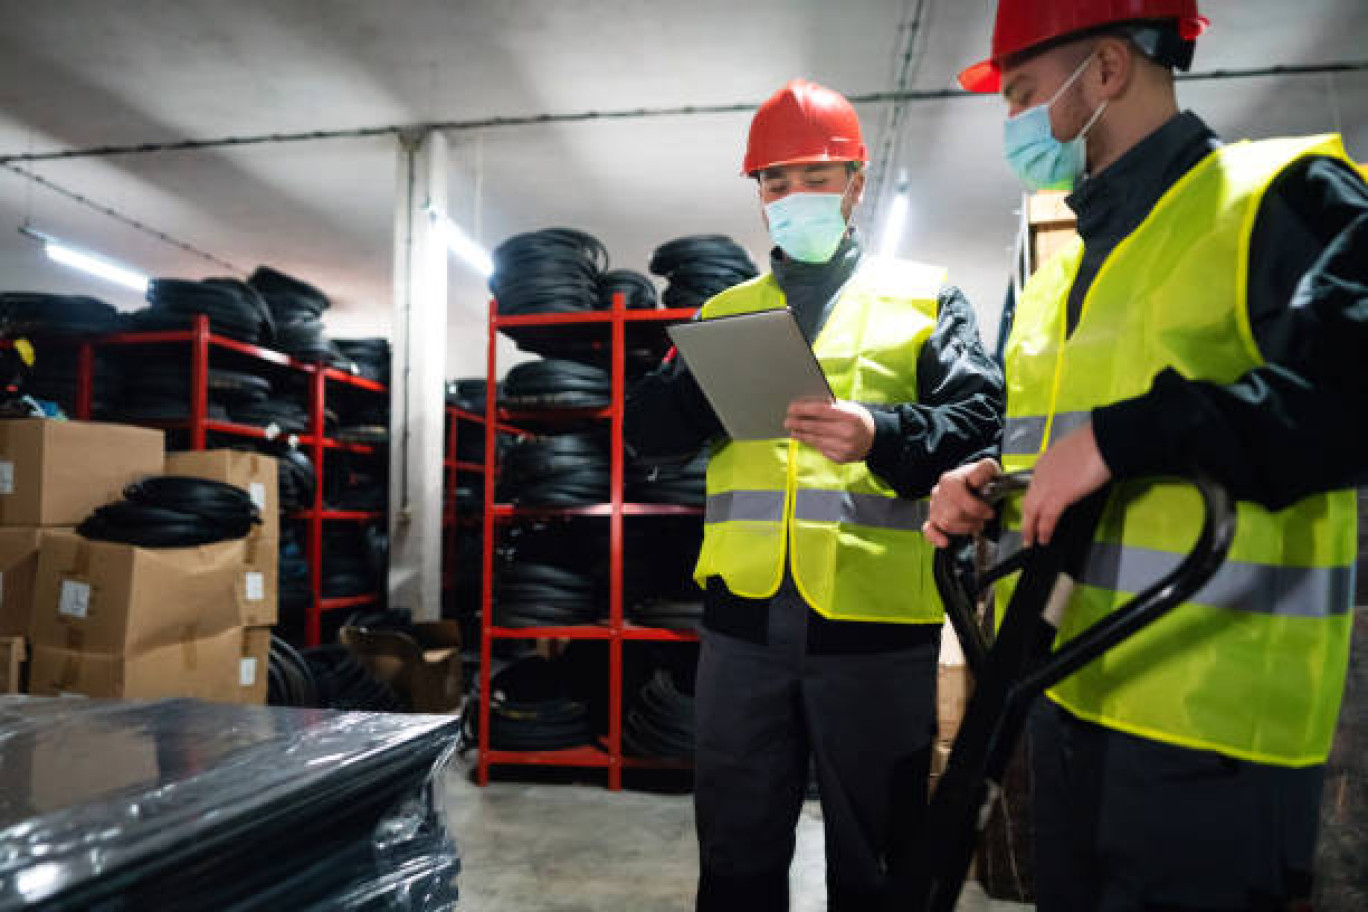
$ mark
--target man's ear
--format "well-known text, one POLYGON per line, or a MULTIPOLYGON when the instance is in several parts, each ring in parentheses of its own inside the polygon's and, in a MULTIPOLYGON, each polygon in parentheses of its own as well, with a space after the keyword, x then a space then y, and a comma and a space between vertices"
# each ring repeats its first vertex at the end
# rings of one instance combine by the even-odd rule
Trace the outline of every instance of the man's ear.
POLYGON ((1137 49, 1125 38, 1110 36, 1105 36, 1098 40, 1093 52, 1097 57, 1095 80, 1100 98, 1107 101, 1112 101, 1124 94, 1135 75, 1136 68, 1140 62, 1137 58, 1137 49))

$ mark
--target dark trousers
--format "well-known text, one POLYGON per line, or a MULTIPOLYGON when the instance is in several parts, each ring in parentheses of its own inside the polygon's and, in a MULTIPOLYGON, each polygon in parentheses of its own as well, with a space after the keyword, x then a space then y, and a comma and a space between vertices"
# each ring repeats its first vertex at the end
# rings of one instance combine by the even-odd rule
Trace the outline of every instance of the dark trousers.
POLYGON ((1285 910, 1291 900, 1308 897, 1324 767, 1293 769, 1235 760, 1213 752, 1181 748, 1129 735, 1080 720, 1044 697, 1033 710, 1029 725, 1029 749, 1032 778, 1034 863, 1039 912, 1131 912, 1135 910, 1182 910, 1186 912, 1285 910))
POLYGON ((788 874, 795 847, 795 829, 806 791, 810 758, 815 766, 824 818, 829 910, 878 910, 888 875, 912 856, 925 809, 931 743, 934 737, 938 641, 899 651, 864 655, 810 655, 805 648, 806 606, 782 592, 772 603, 768 643, 763 645, 704 630, 696 688, 695 808, 700 850, 700 877, 697 907, 700 912, 765 912, 788 909, 788 874))

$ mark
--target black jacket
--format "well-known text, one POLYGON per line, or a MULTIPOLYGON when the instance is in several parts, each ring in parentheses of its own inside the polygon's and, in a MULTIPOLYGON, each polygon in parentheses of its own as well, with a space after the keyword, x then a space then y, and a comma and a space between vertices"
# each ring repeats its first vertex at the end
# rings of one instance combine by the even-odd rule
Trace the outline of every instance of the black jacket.
MULTIPOLYGON (((918 402, 867 406, 875 419, 876 434, 866 465, 904 498, 924 498, 941 474, 966 462, 996 452, 1001 432, 1006 393, 1000 369, 982 347, 971 306, 959 289, 946 286, 939 295, 937 327, 920 352, 917 368, 918 402)), ((682 359, 672 357, 631 389, 626 405, 625 436, 635 458, 648 461, 686 460, 707 443, 723 437, 722 427, 682 359)), ((772 271, 809 342, 815 339, 862 255, 859 239, 853 233, 828 263, 813 265, 785 259, 776 248, 771 257, 772 271)), ((809 623, 809 650, 816 652, 869 652, 902 647, 923 637, 927 626, 829 621, 813 613, 809 623)), ((767 602, 735 597, 716 579, 707 588, 705 624, 716 629, 722 620, 728 633, 763 643, 766 628, 767 602)))
MULTIPOLYGON (((1368 397, 1368 189, 1360 175, 1335 159, 1314 157, 1285 169, 1270 188, 1257 214, 1249 258, 1248 305, 1254 337, 1267 363, 1228 385, 1188 380, 1170 368, 1158 374, 1147 394, 1093 410, 1094 429, 1101 454, 1117 479, 1205 470, 1238 497, 1276 510, 1310 494, 1360 483, 1368 463, 1368 422, 1362 417, 1368 397)), ((1175 116, 1095 178, 1087 179, 1069 198, 1085 246, 1082 266, 1069 295, 1070 332, 1076 322, 1081 302, 1106 257, 1144 218, 1168 189, 1221 142, 1197 116, 1187 112, 1175 116)))

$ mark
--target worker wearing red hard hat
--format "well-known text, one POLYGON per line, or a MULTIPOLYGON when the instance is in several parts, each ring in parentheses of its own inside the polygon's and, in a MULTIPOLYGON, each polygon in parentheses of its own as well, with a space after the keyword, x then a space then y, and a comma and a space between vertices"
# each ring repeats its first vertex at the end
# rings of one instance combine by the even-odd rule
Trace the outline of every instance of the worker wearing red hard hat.
POLYGON ((1026 187, 1068 189, 1080 239, 1038 267, 1019 299, 1006 351, 1007 417, 1001 456, 948 473, 938 484, 926 532, 933 541, 980 530, 993 513, 973 492, 1002 468, 1035 470, 1026 498, 1003 514, 1004 541, 1048 542, 1064 509, 1111 481, 1117 486, 1059 628, 1066 641, 1174 566, 1196 538, 1201 510, 1183 487, 1154 479, 1202 472, 1223 483, 1238 500, 1238 530, 1228 559, 1208 586, 1150 627, 1052 688, 1029 723, 1038 909, 1283 909, 1308 895, 1324 765, 1334 736, 1348 658, 1356 543, 1353 484, 1363 476, 1367 446, 1362 410, 1368 375, 1368 190, 1334 134, 1224 144, 1200 118, 1177 107, 1173 69, 1187 69, 1206 23, 1193 0, 999 0, 991 56, 960 74, 966 89, 1001 93, 1008 107, 1004 154, 1026 187))
POLYGON ((881 909, 890 872, 903 871, 916 853, 935 729, 935 689, 942 611, 930 577, 931 552, 920 531, 931 485, 941 472, 996 447, 1002 406, 1001 373, 981 347, 972 310, 939 267, 866 255, 852 218, 864 188, 866 153, 856 112, 844 96, 814 83, 795 79, 762 105, 752 121, 742 172, 755 179, 773 247, 769 273, 720 293, 704 303, 701 320, 789 307, 822 366, 836 401, 795 403, 786 416, 789 436, 770 440, 729 440, 685 364, 673 360, 633 389, 627 404, 626 438, 639 459, 681 458, 710 443, 704 541, 694 576, 706 595, 696 694, 695 807, 700 850, 699 910, 786 910, 796 827, 813 766, 823 807, 829 910, 881 909))

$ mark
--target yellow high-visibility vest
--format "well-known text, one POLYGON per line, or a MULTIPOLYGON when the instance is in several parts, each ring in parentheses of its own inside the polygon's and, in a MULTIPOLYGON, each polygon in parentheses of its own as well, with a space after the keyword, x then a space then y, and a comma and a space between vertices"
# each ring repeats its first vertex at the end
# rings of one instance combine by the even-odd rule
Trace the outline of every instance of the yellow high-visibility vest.
MULTIPOLYGON (((932 550, 919 531, 927 515, 927 501, 902 499, 861 461, 839 466, 814 449, 790 438, 725 442, 711 456, 708 467, 704 542, 694 576, 699 585, 718 575, 734 595, 768 599, 782 584, 787 555, 797 588, 814 610, 831 619, 884 622, 941 623, 943 613, 931 573, 932 550)), ((868 404, 917 402, 917 360, 922 347, 935 329, 944 269, 910 262, 865 256, 841 295, 812 346, 836 398, 868 404)), ((773 276, 766 275, 725 291, 705 303, 702 319, 783 308, 786 299, 773 276)))
MULTIPOLYGON (((1347 668, 1356 544, 1355 494, 1347 490, 1312 496, 1275 513, 1248 502, 1238 503, 1238 531, 1227 561, 1207 587, 1146 630, 1060 683, 1048 695, 1076 716, 1147 738, 1268 764, 1302 766, 1324 762, 1332 742, 1347 668)), ((1144 394, 1159 371, 1170 367, 1189 379, 1228 384, 1264 362, 1250 327, 1246 300, 1250 238, 1261 201, 1277 174, 1305 156, 1345 157, 1339 137, 1322 136, 1236 143, 1212 152, 1165 193, 1143 222, 1109 255, 1085 297, 1076 330, 1066 338, 1066 301, 1083 256, 1081 240, 1042 266, 1023 291, 1007 349, 1008 413, 1002 453, 1006 470, 1030 468, 1053 441, 1090 420, 1091 409, 1144 394)), ((1143 481, 1119 485, 1109 504, 1081 579, 1064 616, 1058 639, 1065 642, 1175 567, 1197 539, 1202 506, 1194 490, 1177 482, 1143 481)), ((1015 505, 1003 514, 1008 531, 1019 528, 1015 505)))

